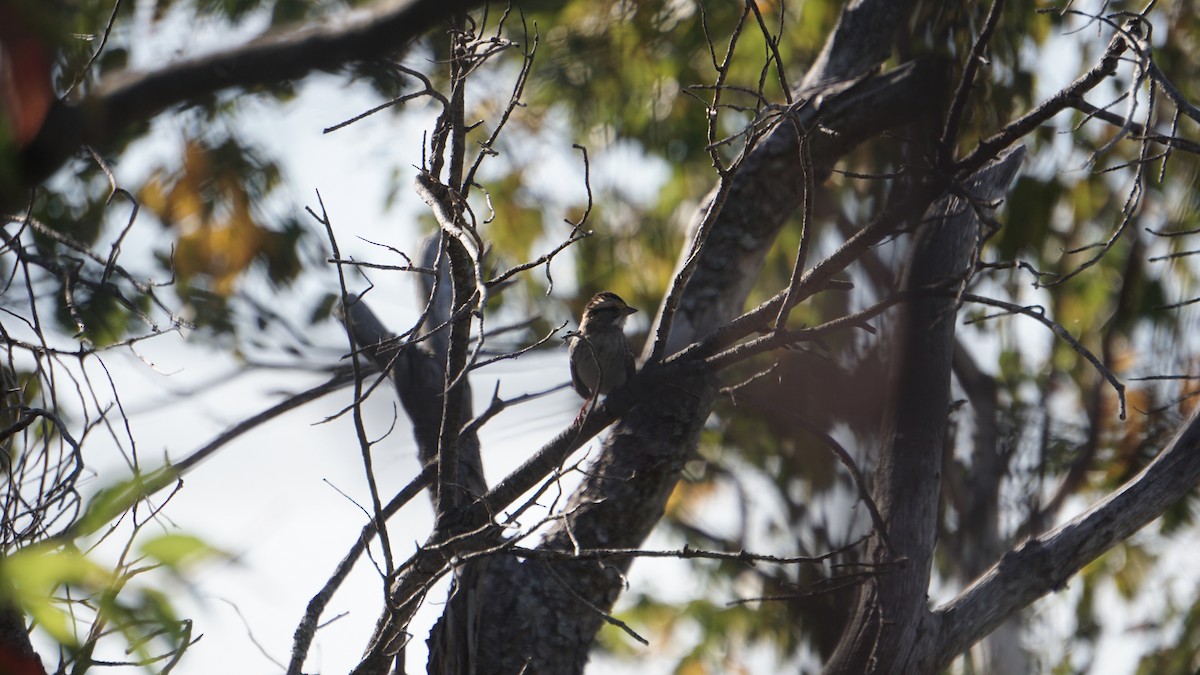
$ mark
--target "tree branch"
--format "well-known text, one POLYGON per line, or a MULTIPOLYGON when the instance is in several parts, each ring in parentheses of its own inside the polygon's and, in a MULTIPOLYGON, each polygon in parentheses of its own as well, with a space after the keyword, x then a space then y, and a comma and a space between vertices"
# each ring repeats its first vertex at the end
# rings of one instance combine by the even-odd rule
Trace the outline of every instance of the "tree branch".
MULTIPOLYGON (((695 264, 696 268, 675 313, 664 354, 669 355, 711 333, 740 314, 772 242, 789 217, 802 203, 805 177, 799 169, 800 151, 796 127, 790 122, 779 126, 757 144, 732 180, 728 197, 695 264)), ((907 63, 885 74, 860 81, 838 83, 824 90, 808 92, 816 100, 799 112, 799 128, 817 128, 809 139, 813 184, 824 182, 837 159, 867 138, 907 123, 941 95, 946 74, 944 64, 930 59, 907 63)), ((691 227, 694 232, 707 216, 703 207, 691 227)), ((661 309, 655 325, 663 319, 661 309)), ((792 299, 802 301, 802 293, 792 299)), ((680 265, 689 257, 686 251, 680 265)))
POLYGON ((965 184, 966 196, 950 193, 933 205, 914 239, 902 287, 916 298, 901 308, 887 387, 889 402, 883 421, 882 447, 875 475, 875 498, 894 549, 872 540, 868 559, 879 564, 900 558, 906 563, 869 580, 860 593, 855 613, 826 669, 831 674, 930 672, 912 669, 913 659, 921 653, 920 631, 925 614, 937 527, 944 440, 950 407, 950 377, 960 290, 970 279, 981 224, 970 202, 995 202, 1006 193, 1024 158, 1024 146, 1020 146, 983 168, 965 184))
MULTIPOLYGON (((300 79, 314 72, 335 70, 351 62, 393 55, 439 21, 480 4, 477 0, 395 0, 368 11, 351 13, 344 20, 322 22, 306 28, 291 27, 267 33, 240 46, 172 64, 150 72, 125 71, 102 81, 91 95, 78 105, 56 103, 34 142, 24 154, 24 178, 32 186, 46 179, 84 144, 105 147, 131 127, 142 124, 173 106, 199 101, 231 88, 251 89, 300 79)), ((7 212, 9 194, 2 197, 7 212)))
POLYGON ((1064 589, 1067 580, 1084 566, 1158 517, 1171 505, 1179 501, 1200 482, 1200 410, 1197 410, 1158 457, 1120 489, 1068 523, 1007 553, 975 583, 933 613, 930 636, 936 636, 937 646, 930 659, 918 672, 941 672, 957 656, 1010 615, 1048 593, 1064 589))

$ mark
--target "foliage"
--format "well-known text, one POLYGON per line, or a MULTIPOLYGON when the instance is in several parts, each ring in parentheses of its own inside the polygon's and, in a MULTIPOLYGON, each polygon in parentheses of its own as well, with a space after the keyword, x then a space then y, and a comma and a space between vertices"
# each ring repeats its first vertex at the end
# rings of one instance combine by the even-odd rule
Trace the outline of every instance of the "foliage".
MULTIPOLYGON (((956 382, 963 404, 951 414, 936 573, 948 586, 964 586, 1010 544, 1053 526, 1071 500, 1091 500, 1117 488, 1149 464, 1193 406, 1195 364, 1189 330, 1197 271, 1188 261, 1197 228, 1196 155, 1180 151, 1148 156, 1150 144, 1089 112, 1062 112, 1024 138, 1032 157, 979 248, 974 290, 1054 319, 1077 343, 1030 331, 1030 319, 993 307, 968 307, 956 382), (992 448, 980 448, 975 386, 963 374, 974 368, 993 396, 998 430, 992 448), (993 509, 998 550, 977 551, 977 509, 993 509), (980 507, 973 481, 985 464, 997 473, 990 504, 980 507), (1085 352, 1128 383, 1121 399, 1085 352)), ((489 278, 558 244, 589 207, 587 225, 599 234, 573 248, 575 306, 600 289, 616 290, 635 306, 654 307, 669 289, 687 220, 713 182, 713 156, 732 162, 739 144, 713 146, 716 131, 739 141, 779 103, 791 101, 800 68, 815 61, 842 3, 570 2, 536 3, 495 30, 508 52, 478 78, 489 85, 467 99, 464 118, 486 120, 466 134, 467 146, 501 154, 487 164, 470 202, 490 245, 489 278), (590 154, 623 146, 665 175, 650 199, 637 199, 621 182, 600 183, 549 206, 535 172, 539 157, 522 157, 519 141, 564 118, 560 148, 584 141, 590 154), (706 117, 716 68, 736 21, 753 7, 755 29, 742 31, 730 64, 719 128, 706 117), (528 81, 522 105, 506 118, 512 81, 528 81), (502 118, 509 125, 494 148, 489 140, 502 118)), ((20 296, 20 284, 10 284, 5 303, 41 305, 81 346, 101 348, 192 325, 219 339, 255 333, 282 318, 239 302, 267 283, 280 292, 319 270, 304 258, 312 229, 263 208, 286 178, 277 164, 237 134, 238 104, 224 96, 200 99, 180 115, 187 130, 177 148, 134 190, 118 189, 102 161, 75 162, 61 185, 38 196, 20 234, 5 235, 14 273, 50 290, 20 296), (117 263, 119 244, 136 219, 152 217, 163 226, 152 256, 135 262, 162 280, 149 285, 117 263), (116 240, 111 258, 90 253, 103 242, 116 240)), ((828 443, 832 435, 868 474, 885 404, 886 336, 844 332, 731 369, 728 380, 748 382, 715 408, 691 483, 680 486, 665 518, 670 536, 693 547, 743 551, 778 541, 812 554, 853 544, 872 524, 863 509, 848 517, 839 507, 857 500, 858 487, 828 443), (768 527, 770 537, 710 531, 695 521, 730 491, 768 527), (770 487, 771 508, 746 506, 747 482, 770 487)), ((738 668, 738 651, 768 644, 782 660, 807 650, 828 658, 852 606, 849 587, 806 567, 752 568, 728 562, 696 565, 706 595, 676 607, 645 592, 626 604, 625 618, 671 640, 685 621, 699 636, 679 672, 738 668), (727 606, 712 598, 782 597, 803 601, 727 606)), ((1007 6, 987 51, 987 73, 967 99, 956 155, 965 153, 1102 57, 1116 15, 1098 19, 1077 8, 1037 12, 1032 2, 1007 6)), ((161 653, 179 653, 190 640, 189 628, 153 590, 115 594, 138 570, 106 570, 70 547, 44 548, 10 536, 3 571, 18 603, 70 650, 84 646, 71 619, 51 600, 64 589, 100 599, 96 622, 120 625, 131 645, 145 642, 135 625, 163 627, 161 653)), ((812 221, 794 215, 770 251, 748 302, 756 304, 787 285, 802 237, 815 230, 813 259, 828 253, 890 201, 906 171, 932 171, 933 158, 921 154, 935 118, 847 153, 814 198, 812 221)), ((121 9, 108 27, 110 3, 82 0, 65 13, 51 7, 31 11, 59 48, 56 89, 89 91, 126 68, 140 38, 132 11, 121 9), (72 35, 108 36, 97 60, 95 43, 72 35)), ((47 392, 54 380, 38 359, 70 353, 61 346, 31 358, 9 346, 10 410, 47 410, 8 450, 8 467, 31 463, 38 448, 73 445, 47 392)), ((322 21, 363 3, 341 0, 158 1, 150 10, 155 21, 177 14, 234 27, 322 21)), ((349 64, 339 76, 368 82, 384 101, 398 99, 418 83, 442 93, 458 85, 451 68, 427 67, 452 60, 444 31, 435 31, 388 61, 349 64)), ((889 297, 908 244, 899 234, 868 253, 852 275, 856 294, 825 292, 792 312, 790 327, 817 326, 889 297)), ((1093 644, 1102 619, 1094 601, 1100 588, 1115 587, 1126 601, 1151 593, 1156 550, 1128 542, 1083 574, 1073 645, 1093 644)), ((963 67, 980 32, 984 7, 920 2, 897 60, 932 56, 963 67)), ((1188 101, 1200 98, 1200 85, 1192 76, 1200 17, 1183 1, 1163 4, 1151 13, 1153 62, 1188 101)), ((1178 109, 1126 65, 1099 103, 1154 128, 1177 130, 1178 109)), ((1164 609, 1161 648, 1144 656, 1142 672, 1188 672, 1195 667, 1196 611, 1164 609)), ((127 509, 129 484, 96 494, 86 509, 68 481, 69 504, 54 504, 73 528, 91 533, 127 509)), ((182 574, 189 558, 214 553, 200 540, 175 535, 142 545, 145 555, 182 574)), ((530 273, 488 309, 526 317, 551 282, 530 273)), ((1167 543, 1195 535, 1196 491, 1165 513, 1156 532, 1167 543)), ((283 82, 252 94, 269 105, 285 106, 297 83, 283 82)), ((100 150, 109 158, 137 150, 141 129, 100 150)), ((330 318, 333 299, 304 297, 313 323, 330 318)), ((498 26, 500 9, 493 7, 477 16, 478 26, 498 26)), ((530 325, 539 334, 554 327, 543 319, 530 325)), ((76 458, 59 450, 67 475, 76 458)), ((395 168, 406 186, 410 167, 395 168)), ((9 161, 0 178, 11 185, 9 161)))
POLYGON ((220 555, 197 538, 168 533, 148 539, 141 546, 141 555, 110 569, 97 563, 73 546, 61 547, 52 543, 30 546, 5 556, 0 563, 0 577, 4 584, 4 601, 21 609, 66 650, 65 662, 87 669, 101 639, 112 633, 120 634, 135 657, 130 664, 147 666, 178 661, 193 641, 191 620, 177 618, 162 580, 136 585, 135 579, 157 568, 181 574, 191 570, 195 563, 220 555), (84 634, 79 633, 81 627, 89 627, 84 634))

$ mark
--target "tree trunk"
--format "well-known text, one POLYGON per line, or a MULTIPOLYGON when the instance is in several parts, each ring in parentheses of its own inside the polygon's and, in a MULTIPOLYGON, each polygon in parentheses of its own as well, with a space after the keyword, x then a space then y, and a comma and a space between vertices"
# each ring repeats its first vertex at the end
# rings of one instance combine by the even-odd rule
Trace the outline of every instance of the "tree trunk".
MULTIPOLYGON (((700 431, 718 391, 715 380, 699 376, 669 385, 624 416, 605 439, 600 457, 585 471, 586 479, 571 499, 565 515, 538 548, 553 551, 595 547, 638 547, 656 524, 685 464, 694 454, 700 431)), ((480 673, 537 673, 563 675, 582 672, 595 636, 623 587, 628 560, 616 567, 593 562, 550 563, 501 557, 488 569, 479 637, 480 673)), ((822 180, 838 157, 863 141, 920 115, 930 100, 939 100, 944 80, 943 65, 928 61, 906 64, 883 76, 866 77, 888 54, 896 31, 902 27, 913 3, 869 0, 850 3, 805 84, 810 88, 797 95, 815 101, 804 111, 837 133, 819 136, 811 149, 813 164, 822 180)), ((797 130, 785 122, 760 142, 737 175, 683 296, 667 345, 667 355, 704 337, 740 314, 773 240, 801 202, 803 183, 797 130)), ((693 228, 704 218, 702 207, 693 228)), ((680 261, 690 254, 686 245, 680 261)))
POLYGON ((879 537, 872 540, 867 559, 879 564, 879 573, 862 587, 855 614, 825 672, 832 674, 896 673, 912 675, 914 651, 931 642, 926 633, 927 595, 937 530, 943 446, 950 407, 950 378, 955 342, 955 326, 960 296, 971 273, 981 226, 975 209, 1002 198, 1020 166, 1025 150, 1020 146, 979 171, 963 188, 976 202, 975 206, 960 196, 945 196, 930 209, 914 240, 902 288, 914 298, 899 310, 897 340, 888 387, 891 401, 884 419, 883 445, 875 473, 874 499, 883 518, 891 548, 879 537))

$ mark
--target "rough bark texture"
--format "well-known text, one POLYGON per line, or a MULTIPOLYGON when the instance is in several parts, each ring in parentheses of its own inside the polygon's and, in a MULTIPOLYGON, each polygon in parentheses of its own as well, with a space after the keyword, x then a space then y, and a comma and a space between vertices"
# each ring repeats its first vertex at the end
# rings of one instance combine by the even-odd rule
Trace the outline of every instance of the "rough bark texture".
MULTIPOLYGON (((784 123, 761 141, 736 176, 728 197, 675 313, 666 351, 667 355, 710 333, 739 314, 773 241, 781 228, 799 206, 803 195, 803 180, 796 129, 784 123)), ((822 88, 837 89, 875 70, 890 53, 897 31, 903 27, 914 3, 910 1, 861 0, 847 6, 817 60, 808 71, 795 95, 797 100, 813 98, 818 104, 807 111, 820 113, 821 123, 840 132, 835 136, 816 135, 811 150, 816 183, 823 181, 836 159, 863 140, 904 124, 941 97, 945 79, 945 65, 919 61, 903 66, 877 80, 870 77, 853 89, 872 88, 913 68, 907 85, 900 85, 889 95, 879 92, 858 97, 849 92, 833 96, 823 95, 822 88)), ((700 206, 689 229, 694 233, 705 216, 706 207, 700 206)), ((689 255, 686 245, 680 256, 681 261, 689 255)), ((657 321, 650 334, 656 334, 657 321)))
MULTIPOLYGON (((896 332, 898 338, 887 389, 892 398, 884 420, 883 445, 875 474, 875 501, 884 520, 892 550, 876 537, 867 556, 881 565, 880 574, 863 586, 853 620, 827 667, 826 673, 915 673, 912 660, 919 645, 930 643, 925 620, 928 586, 937 531, 943 446, 950 407, 950 380, 959 292, 969 276, 980 227, 977 214, 965 199, 949 195, 933 205, 914 241, 902 287, 915 298, 900 310, 896 332)), ((1025 150, 1019 147, 968 180, 963 188, 981 204, 1002 198, 1020 166, 1025 150)))
MULTIPOLYGON (((785 122, 760 141, 736 175, 725 203, 692 275, 673 320, 666 349, 668 355, 705 336, 740 314, 751 289, 757 280, 768 251, 782 227, 801 204, 803 181, 796 128, 785 122)), ((817 184, 827 178, 836 161, 860 142, 903 125, 922 114, 929 101, 940 98, 946 77, 945 65, 931 59, 906 63, 885 74, 858 82, 840 82, 825 90, 806 92, 820 100, 800 113, 800 123, 806 125, 818 120, 835 134, 814 134, 810 149, 817 184)), ((707 210, 707 199, 689 227, 694 234, 707 210)), ((656 334, 660 313, 650 334, 656 334)), ((687 256, 686 249, 680 257, 680 267, 687 256)))
MULTIPOLYGON (((39 656, 34 650, 30 641, 28 629, 24 614, 6 601, 0 603, 0 673, 16 675, 45 675, 45 671, 39 656)), ((9 590, 6 580, 0 580, 5 592, 9 590)))
POLYGON ((911 0, 892 2, 880 2, 876 0, 853 0, 847 4, 839 18, 838 25, 825 43, 821 52, 806 74, 800 86, 802 91, 827 82, 847 79, 865 74, 877 67, 891 55, 897 31, 906 26, 913 7, 911 0))
MULTIPOLYGON (((566 529, 581 547, 637 547, 661 517, 663 505, 678 479, 681 468, 694 453, 699 430, 708 415, 716 392, 715 383, 677 382, 624 416, 606 439, 599 460, 586 471, 588 477, 571 502, 567 516, 541 546, 555 551, 573 545, 566 529)), ((480 631, 481 673, 506 673, 529 658, 529 673, 580 673, 596 632, 624 583, 617 569, 605 569, 596 563, 555 564, 551 575, 543 562, 508 562, 491 566, 485 593, 486 605, 480 631)), ((719 252, 704 257, 688 291, 711 296, 714 305, 698 305, 685 326, 672 329, 670 341, 684 345, 739 313, 769 245, 790 211, 762 211, 764 202, 780 209, 794 208, 799 199, 779 195, 797 188, 797 153, 780 149, 789 135, 795 148, 794 129, 764 148, 758 159, 742 170, 748 174, 732 192, 722 213, 729 213, 708 244, 719 252), (730 297, 729 289, 740 289, 741 298, 730 297), (791 186, 776 190, 781 182, 791 186)), ((897 88, 874 89, 867 84, 840 93, 856 102, 849 106, 837 95, 825 99, 832 109, 861 111, 891 109, 865 103, 862 91, 883 91, 893 100, 912 97, 913 106, 933 95, 940 81, 932 64, 911 65, 895 79, 883 78, 897 88)), ((815 163, 826 166, 861 138, 848 133, 840 135, 837 144, 820 145, 815 163)), ((879 115, 873 128, 861 117, 861 133, 876 132, 906 118, 879 115)), ((838 128, 840 120, 832 115, 825 124, 838 128)))
MULTIPOLYGON (((442 427, 443 403, 450 341, 445 330, 427 340, 396 349, 393 343, 396 339, 361 300, 349 304, 350 326, 356 344, 381 371, 388 372, 407 415, 413 421, 413 431, 422 465, 428 466, 436 463, 442 427)), ((448 603, 429 640, 431 672, 469 672, 475 659, 474 648, 463 636, 473 634, 478 606, 475 588, 486 561, 475 561, 457 568, 448 603)), ((471 432, 457 438, 456 482, 472 500, 486 493, 478 436, 471 432)), ((452 283, 443 269, 442 280, 431 300, 432 306, 426 325, 441 325, 450 317, 452 310, 452 283)), ((470 379, 464 378, 453 392, 460 400, 462 416, 468 419, 472 413, 470 379)), ((421 263, 425 267, 434 267, 441 238, 435 234, 425 242, 421 263)), ((422 299, 429 299, 435 288, 429 278, 423 278, 422 299)), ((436 505, 436 491, 431 493, 436 505)))
POLYGON ((1068 523, 1007 553, 978 580, 953 600, 925 618, 934 648, 926 651, 913 673, 937 673, 948 667, 953 659, 1015 612, 1047 594, 1064 588, 1068 579, 1113 546, 1131 536, 1200 484, 1200 410, 1197 410, 1154 461, 1117 491, 1068 523))
MULTIPOLYGON (((626 414, 604 441, 600 457, 586 472, 584 483, 572 497, 567 514, 540 546, 547 549, 639 546, 661 516, 663 505, 678 479, 681 467, 694 454, 699 429, 707 418, 717 391, 713 383, 684 380, 626 414)), ((562 675, 581 673, 596 632, 622 588, 621 572, 592 563, 555 564, 552 569, 533 561, 519 564, 509 560, 490 569, 480 633, 481 673, 540 673, 562 675)), ((796 130, 785 123, 760 143, 738 175, 681 301, 670 335, 667 355, 704 336, 739 314, 773 240, 800 202, 803 186, 796 130)), ((907 67, 923 73, 890 90, 892 104, 880 105, 880 99, 854 98, 854 105, 839 106, 878 82, 870 79, 849 88, 842 82, 876 67, 877 50, 858 53, 855 40, 826 48, 824 76, 811 80, 828 84, 830 93, 812 107, 825 125, 840 130, 843 122, 852 126, 833 143, 813 143, 813 165, 826 172, 839 155, 863 140, 904 122, 937 97, 944 78, 933 64, 913 64, 907 67)), ((902 21, 874 24, 875 33, 858 32, 858 39, 889 46, 902 21)), ((908 14, 911 2, 856 2, 856 11, 908 14)), ((821 92, 811 91, 801 94, 815 97, 821 92)))
MULTIPOLYGON (((606 438, 599 458, 586 470, 590 478, 572 497, 566 508, 567 518, 547 536, 539 548, 564 551, 594 548, 623 548, 639 546, 659 519, 681 471, 697 442, 705 417, 694 414, 693 405, 710 405, 716 389, 701 375, 673 382, 648 400, 664 400, 668 404, 636 406, 606 438)), ((488 600, 481 623, 481 674, 518 672, 552 674, 580 673, 587 661, 590 646, 622 588, 629 560, 618 563, 590 561, 564 563, 502 558, 503 563, 492 566, 485 595, 488 600)))

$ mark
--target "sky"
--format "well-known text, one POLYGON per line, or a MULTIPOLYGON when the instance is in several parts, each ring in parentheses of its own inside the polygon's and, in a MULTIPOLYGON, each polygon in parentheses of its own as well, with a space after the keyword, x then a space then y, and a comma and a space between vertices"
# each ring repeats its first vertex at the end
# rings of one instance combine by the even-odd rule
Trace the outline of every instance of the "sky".
MULTIPOLYGON (((349 404, 349 389, 287 414, 243 436, 188 474, 157 528, 196 534, 229 557, 198 566, 189 578, 150 577, 170 589, 180 614, 194 618, 201 638, 174 672, 186 675, 225 672, 235 663, 240 673, 278 673, 288 657, 293 633, 307 603, 352 543, 366 518, 361 506, 370 502, 349 416, 325 421, 349 404)), ((320 130, 375 106, 379 100, 364 86, 345 86, 337 77, 322 75, 305 80, 295 100, 280 108, 246 96, 239 104, 238 126, 283 164, 287 185, 267 207, 301 214, 305 206, 315 207, 318 189, 345 251, 361 259, 379 259, 380 250, 356 238, 391 242, 411 252, 421 202, 411 193, 402 193, 396 205, 385 209, 390 167, 419 165, 421 140, 430 116, 379 114, 340 132, 322 134, 320 130)), ((164 456, 179 460, 228 427, 281 400, 282 392, 296 392, 321 382, 323 376, 302 370, 247 369, 224 353, 202 346, 184 335, 170 334, 139 344, 136 354, 116 351, 103 357, 123 398, 142 460, 152 466, 164 456)), ((379 612, 380 577, 370 564, 360 564, 324 615, 339 618, 321 631, 307 661, 307 672, 343 673, 356 663, 379 612)), ((482 432, 489 481, 495 481, 570 422, 580 403, 573 391, 563 389, 498 418, 482 432)), ((376 446, 375 464, 384 495, 405 485, 419 469, 409 430, 394 398, 389 392, 372 397, 365 406, 369 436, 386 438, 376 446)), ((485 405, 497 380, 505 398, 546 389, 567 382, 565 349, 490 366, 473 379, 477 412, 485 405)), ((249 36, 262 26, 253 23, 233 33, 187 24, 176 16, 154 26, 140 24, 156 38, 139 42, 132 63, 148 66, 180 55, 179 35, 188 34, 186 53, 196 53, 249 36)), ((662 168, 629 161, 631 148, 615 146, 593 154, 593 185, 619 187, 634 198, 649 197, 666 176, 662 168), (631 165, 644 167, 632 176, 626 170, 631 165)), ((156 122, 152 136, 120 163, 117 178, 134 185, 176 149, 184 128, 168 115, 156 122)), ((371 300, 378 314, 394 329, 407 327, 420 309, 407 281, 398 275, 375 274, 371 300)), ((687 579, 686 566, 678 561, 639 561, 630 577, 634 590, 647 587, 687 599, 688 584, 664 585, 662 579, 687 579)), ((428 500, 422 495, 394 525, 391 537, 401 558, 426 537, 430 514, 428 500)), ((1138 632, 1116 631, 1104 639, 1094 674, 1129 673, 1138 632)), ((593 672, 664 672, 689 645, 656 645, 634 664, 603 661, 593 672)), ((568 141, 560 151, 536 149, 550 159, 545 180, 567 192, 579 189, 579 173, 568 141)), ((425 635, 441 608, 445 585, 435 589, 413 627, 409 669, 423 671, 425 635)), ((345 340, 332 325, 315 328, 312 338, 329 349, 311 354, 323 367, 338 363, 345 340)), ((1059 63, 1063 77, 1047 76, 1039 83, 1046 92, 1073 76, 1079 55, 1064 45, 1059 63)), ((562 298, 571 291, 569 283, 546 302, 545 314, 562 321, 570 318, 562 298)), ((304 292, 337 291, 333 269, 306 280, 304 292)), ((1061 604, 1036 607, 1052 625, 1070 628, 1061 604)), ((119 469, 122 458, 113 450, 90 485, 104 485, 106 465, 119 469)), ((1187 556, 1171 555, 1166 565, 1182 565, 1187 556)), ((648 547, 672 544, 657 534, 648 547)), ((136 231, 150 234, 156 226, 145 224, 136 231)))
MULTIPOLYGON (((323 422, 349 405, 352 391, 346 389, 272 421, 238 438, 185 476, 183 489, 171 497, 160 531, 193 533, 229 557, 199 565, 186 580, 151 574, 145 582, 165 584, 180 615, 194 618, 199 639, 173 672, 188 674, 226 672, 232 663, 245 673, 278 673, 289 657, 294 631, 307 605, 353 542, 366 519, 361 506, 371 504, 350 416, 323 422)), ((420 235, 415 218, 423 206, 412 191, 403 191, 391 207, 385 207, 391 168, 420 164, 422 136, 433 117, 427 110, 414 115, 378 114, 330 135, 321 130, 379 104, 377 96, 362 84, 348 86, 334 75, 308 77, 295 99, 282 107, 248 96, 238 99, 237 128, 284 167, 285 184, 264 208, 303 217, 321 242, 324 233, 302 212, 307 205, 318 211, 317 190, 334 225, 344 256, 381 261, 382 251, 358 238, 390 243, 412 253, 420 235)), ((165 457, 178 461, 229 427, 281 400, 284 392, 299 392, 324 380, 322 375, 302 370, 252 369, 186 335, 167 334, 139 344, 136 351, 107 352, 103 357, 127 413, 142 465, 152 467, 165 457)), ((380 611, 380 575, 371 563, 360 563, 323 617, 341 617, 319 632, 306 665, 307 672, 347 672, 357 661, 380 611)), ((482 429, 489 481, 495 482, 568 424, 581 404, 573 390, 562 390, 505 413, 482 429)), ((369 436, 386 438, 375 446, 375 467, 383 495, 398 490, 420 471, 409 427, 391 391, 372 396, 364 408, 369 436)), ((502 398, 540 391, 567 383, 566 351, 562 349, 498 363, 472 376, 477 411, 484 409, 498 379, 502 398)), ((152 135, 124 156, 117 168, 118 180, 134 186, 161 164, 170 164, 188 127, 179 119, 166 114, 155 121, 152 135)), ((197 53, 254 33, 249 28, 234 35, 171 19, 143 28, 157 37, 139 44, 132 62, 149 68, 159 59, 181 56, 172 38, 185 32, 194 38, 186 52, 197 53)), ((369 299, 378 315, 395 331, 409 326, 421 308, 409 281, 400 274, 375 273, 369 299)), ((427 535, 432 510, 423 494, 393 524, 390 536, 401 560, 427 535)), ((415 621, 408 659, 413 668, 425 662, 424 640, 446 594, 443 581, 415 621)), ((335 325, 316 326, 308 338, 326 347, 309 366, 334 366, 345 350, 345 339, 335 325)), ((597 187, 627 177, 628 148, 616 147, 610 157, 593 157, 593 182, 597 187)), ((582 171, 574 155, 559 153, 543 172, 565 189, 581 191, 582 171)), ((84 489, 100 488, 123 473, 124 460, 115 449, 99 452, 98 475, 84 489)), ((543 311, 558 323, 571 317, 560 297, 572 290, 567 258, 557 265, 560 290, 543 311)), ((152 251, 157 226, 143 221, 122 256, 128 261, 152 251)), ((331 266, 324 274, 309 275, 299 293, 337 292, 337 278, 331 266)), ((628 188, 635 197, 662 181, 654 166, 646 166, 628 188)), ((295 360, 265 352, 254 355, 261 361, 286 362, 295 360)), ((117 551, 103 546, 96 555, 115 557, 117 551)), ((670 562, 643 566, 650 571, 670 562)))

